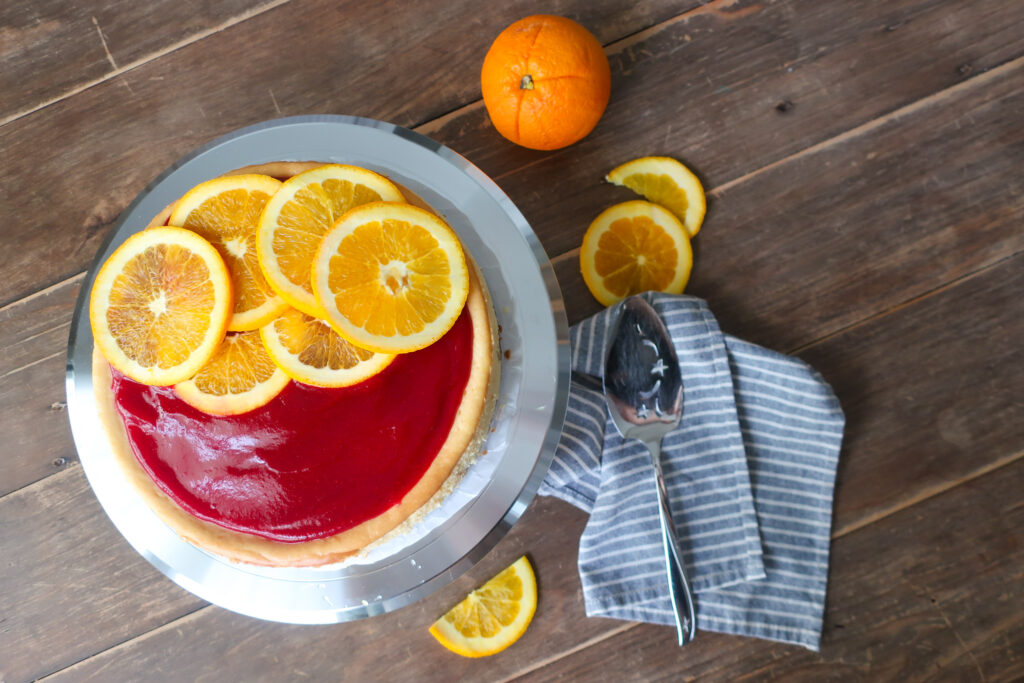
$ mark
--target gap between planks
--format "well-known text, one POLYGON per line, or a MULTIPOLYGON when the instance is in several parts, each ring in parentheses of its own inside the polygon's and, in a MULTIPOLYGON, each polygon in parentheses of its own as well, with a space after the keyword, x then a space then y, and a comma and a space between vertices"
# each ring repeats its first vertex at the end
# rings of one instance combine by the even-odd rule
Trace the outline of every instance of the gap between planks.
MULTIPOLYGON (((286 4, 292 0, 273 0, 267 4, 248 10, 213 27, 198 32, 166 47, 137 59, 121 67, 117 66, 107 46, 102 30, 93 16, 92 20, 98 32, 108 61, 113 66, 112 70, 98 77, 73 87, 61 94, 0 119, 1 127, 119 76, 224 30, 286 4)), ((721 10, 734 4, 739 0, 713 0, 708 3, 617 39, 603 46, 614 54, 625 47, 677 22, 707 11, 726 16, 721 10)), ((482 100, 478 99, 422 124, 437 122, 441 125, 448 118, 465 110, 482 105, 482 100)))
POLYGON ((40 677, 36 681, 43 681, 59 674, 65 674, 95 657, 126 645, 135 641, 149 637, 169 628, 178 628, 197 618, 203 613, 211 609, 214 606, 208 603, 183 614, 165 623, 121 641, 94 654, 80 660, 68 666, 40 677))
POLYGON ((224 30, 290 2, 292 0, 273 0, 266 4, 243 12, 213 27, 201 30, 166 47, 144 56, 120 67, 117 66, 108 48, 102 30, 94 16, 92 20, 99 34, 107 60, 114 68, 103 75, 75 86, 61 94, 0 119, 0 127, 8 124, 105 82, 121 76, 130 71, 224 30))
POLYGON ((1008 262, 1024 255, 1024 251, 1018 251, 976 269, 894 305, 889 308, 848 324, 840 327, 808 342, 792 349, 787 353, 795 355, 869 323, 874 322, 935 295, 940 294, 960 284, 973 279, 1003 265, 1008 262))
MULTIPOLYGON (((875 523, 906 509, 1012 464, 1024 457, 1024 450, 947 484, 934 487, 915 497, 906 503, 894 506, 859 523, 846 526, 832 533, 831 538, 835 540, 875 523)), ((39 679, 43 681, 56 675, 69 673, 94 658, 130 645, 135 642, 155 636, 170 628, 179 628, 215 607, 207 604, 165 623, 136 635, 95 653, 59 670, 53 672, 39 679)), ((536 662, 517 672, 503 679, 501 683, 508 683, 541 669, 562 659, 595 646, 609 639, 642 625, 642 622, 627 622, 565 651, 536 662)))
MULTIPOLYGON (((708 190, 707 194, 715 196, 762 174, 821 151, 835 145, 857 138, 882 126, 942 101, 972 87, 980 87, 1010 71, 1024 65, 1024 55, 991 68, 977 76, 971 77, 884 114, 848 130, 751 171, 745 174, 729 180, 708 190)), ((552 266, 578 256, 581 248, 574 248, 550 259, 552 266)), ((521 169, 503 174, 507 175, 521 169)))
MULTIPOLYGON (((906 509, 1012 464, 1024 456, 1024 450, 980 469, 970 474, 948 483, 932 487, 911 499, 874 515, 860 522, 843 527, 831 534, 833 541, 884 519, 906 509)), ((631 622, 619 628, 614 629, 593 638, 584 643, 531 665, 503 679, 501 683, 509 683, 532 673, 565 657, 573 655, 629 630, 643 625, 643 622, 631 622)), ((946 626, 964 647, 964 651, 956 655, 971 654, 970 650, 963 642, 950 623, 943 615, 946 626)))
MULTIPOLYGON (((1013 59, 883 115, 740 176, 729 180, 707 191, 709 195, 715 196, 763 173, 865 134, 887 123, 932 105, 971 87, 978 87, 1024 64, 1024 55, 1013 59)), ((475 100, 413 127, 414 131, 427 135, 443 127, 446 123, 483 106, 482 100, 475 100)), ((0 313, 29 302, 54 290, 85 277, 87 273, 83 271, 29 295, 0 307, 0 313)), ((638 36, 675 22, 688 15, 706 9, 709 4, 613 42, 606 46, 609 50, 638 36)), ((549 259, 552 266, 579 256, 580 249, 576 247, 549 259)), ((941 289, 944 285, 878 315, 884 315, 941 289)), ((547 156, 496 177, 500 178, 522 170, 551 157, 547 156)), ((976 271, 946 284, 954 284, 980 271, 976 271)), ((854 326, 878 316, 874 316, 850 325, 854 326)), ((802 350, 820 340, 816 340, 796 350, 802 350)), ((291 0, 277 0, 275 7, 291 0)), ((839 334, 846 330, 849 326, 830 334, 839 334)), ((725 7, 733 3, 728 0, 723 0, 725 7)), ((1018 256, 1018 252, 1007 258, 1018 256)))

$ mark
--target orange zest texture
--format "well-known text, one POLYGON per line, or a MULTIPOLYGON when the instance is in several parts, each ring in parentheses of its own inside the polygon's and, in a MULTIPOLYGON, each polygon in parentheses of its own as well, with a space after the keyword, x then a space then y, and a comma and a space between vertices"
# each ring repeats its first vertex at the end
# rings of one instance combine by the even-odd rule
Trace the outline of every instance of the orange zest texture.
POLYGON ((568 18, 552 15, 534 15, 515 22, 499 34, 492 44, 484 60, 481 75, 483 101, 493 124, 501 135, 522 146, 540 150, 560 149, 582 139, 596 126, 608 103, 611 85, 610 67, 601 44, 586 28, 568 18))

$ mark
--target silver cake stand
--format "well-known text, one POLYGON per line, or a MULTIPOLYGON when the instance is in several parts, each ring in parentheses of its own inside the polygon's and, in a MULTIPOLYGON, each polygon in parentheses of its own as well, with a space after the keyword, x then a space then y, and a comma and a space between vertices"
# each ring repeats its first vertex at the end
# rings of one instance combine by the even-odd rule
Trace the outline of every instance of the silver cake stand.
POLYGON ((236 612, 267 620, 308 624, 354 620, 391 611, 431 594, 466 571, 499 541, 530 503, 548 467, 562 427, 569 382, 567 327, 560 291, 549 261, 530 226, 506 195, 482 172, 461 156, 431 139, 391 124, 350 116, 302 116, 266 122, 226 135, 175 163, 144 190, 122 214, 84 282, 71 325, 66 376, 69 417, 81 464, 101 505, 122 536, 150 563, 183 588, 210 602, 236 612), (485 444, 488 476, 470 498, 421 539, 369 564, 301 569, 258 568, 231 562, 187 543, 159 520, 126 484, 97 426, 91 371, 93 341, 88 320, 88 297, 97 268, 124 240, 194 185, 239 167, 274 161, 316 161, 350 163, 383 173, 420 196, 446 218, 480 268, 490 291, 508 359, 503 358, 496 417, 500 442, 485 444))

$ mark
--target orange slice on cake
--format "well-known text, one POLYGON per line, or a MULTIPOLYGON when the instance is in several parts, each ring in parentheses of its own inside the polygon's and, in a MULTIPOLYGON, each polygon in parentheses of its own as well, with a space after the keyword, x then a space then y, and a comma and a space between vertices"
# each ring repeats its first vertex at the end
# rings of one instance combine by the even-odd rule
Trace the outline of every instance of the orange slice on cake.
POLYGON ((394 360, 394 355, 376 353, 355 346, 339 335, 324 321, 307 315, 296 309, 289 308, 285 313, 261 329, 260 334, 269 357, 284 373, 299 382, 322 387, 343 387, 358 383, 380 372, 394 360))
POLYGON ((381 353, 404 353, 424 348, 442 337, 458 319, 470 289, 468 267, 459 239, 443 220, 429 211, 408 204, 376 202, 357 207, 344 215, 323 239, 313 263, 313 291, 327 321, 338 333, 357 346, 381 353))
POLYGON ((207 363, 224 337, 233 306, 232 284, 227 268, 215 248, 196 233, 178 227, 159 227, 142 231, 128 238, 109 258, 97 274, 90 296, 90 323, 97 348, 112 366, 133 380, 150 385, 170 385, 189 379, 207 363))
POLYGON ((283 184, 268 175, 245 174, 215 178, 196 186, 177 202, 168 220, 170 225, 184 227, 202 236, 217 248, 231 275, 235 296, 233 313, 228 330, 240 331, 257 329, 281 313, 287 305, 267 283, 258 262, 256 250, 256 230, 260 216, 267 202, 283 184))
POLYGON ((384 176, 365 169, 349 165, 328 164, 298 174, 286 180, 278 193, 268 203, 259 222, 257 249, 259 262, 271 287, 294 308, 314 317, 322 317, 322 312, 313 294, 310 281, 312 262, 323 237, 341 216, 356 206, 378 201, 401 202, 405 200, 399 189, 384 176))
POLYGON ((227 334, 209 361, 191 379, 175 385, 174 390, 185 402, 206 413, 214 415, 235 415, 245 413, 264 405, 278 395, 290 381, 289 376, 279 369, 270 358, 261 341, 259 332, 254 330, 227 334))

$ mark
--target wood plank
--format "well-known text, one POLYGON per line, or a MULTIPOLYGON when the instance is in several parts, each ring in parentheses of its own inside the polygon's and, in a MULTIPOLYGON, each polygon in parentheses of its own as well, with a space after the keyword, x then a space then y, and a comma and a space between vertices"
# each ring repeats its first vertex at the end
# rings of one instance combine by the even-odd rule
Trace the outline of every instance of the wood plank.
MULTIPOLYGON (((21 547, 26 537, 38 544, 0 566, 0 586, 6 605, 0 630, 0 678, 6 681, 28 680, 46 674, 109 647, 114 654, 123 650, 119 643, 168 621, 172 625, 148 635, 149 643, 170 637, 188 640, 206 633, 206 645, 192 644, 193 650, 168 651, 164 660, 146 662, 149 672, 124 676, 99 661, 91 672, 73 672, 78 680, 198 680, 211 671, 212 661, 222 661, 216 670, 231 671, 231 680, 240 680, 244 670, 260 681, 279 672, 318 674, 327 671, 368 680, 397 680, 410 663, 404 658, 415 649, 448 658, 447 670, 481 671, 479 667, 442 649, 426 631, 426 627, 470 590, 527 552, 535 565, 544 594, 528 641, 539 650, 546 638, 558 635, 568 623, 580 622, 584 633, 599 634, 603 626, 599 619, 585 624, 574 559, 563 552, 580 535, 586 516, 558 500, 547 499, 533 505, 500 546, 462 578, 425 601, 385 616, 357 623, 317 627, 303 627, 263 622, 210 606, 178 622, 173 619, 198 609, 203 603, 163 578, 118 537, 92 496, 78 467, 0 500, 0 539, 6 548, 21 547), (252 657, 251 647, 263 643, 259 648, 280 661, 268 668, 264 656, 252 657), (385 641, 396 644, 395 656, 383 656, 378 646, 385 641), (540 528, 558 531, 539 541, 530 531, 540 528), (310 652, 346 654, 336 657, 310 658, 310 652), (378 654, 378 659, 353 657, 359 651, 378 654), (279 644, 268 648, 268 638, 279 644)), ((515 670, 515 657, 504 657, 506 670, 515 670)))
POLYGON ((0 8, 0 121, 35 108, 132 64, 166 50, 177 43, 196 39, 224 24, 240 20, 280 3, 268 0, 235 0, 187 5, 171 0, 141 3, 126 0, 69 4, 61 0, 44 0, 28 3, 5 2, 0 8))
POLYGON ((916 496, 967 477, 1004 458, 1017 455, 1024 443, 1024 357, 1024 305, 1019 294, 1024 284, 1024 257, 1023 253, 949 289, 804 350, 799 355, 828 378, 842 404, 847 418, 843 457, 840 462, 835 508, 835 528, 861 524, 916 496))
MULTIPOLYGON (((865 310, 883 311, 1024 249, 1024 233, 1019 228, 1024 215, 1024 178, 1014 171, 1024 162, 1024 125, 1015 113, 1024 110, 1024 60, 1018 60, 921 103, 715 191, 710 214, 694 242, 694 269, 686 292, 707 299, 724 329, 745 339, 789 350, 863 319, 865 310)), ((587 290, 579 271, 578 251, 556 260, 556 273, 574 321, 596 312, 600 307, 587 290)))
POLYGON ((0 466, 0 496, 61 470, 77 460, 66 415, 66 398, 64 374, 71 313, 83 278, 77 278, 0 309, 0 405, 0 433, 4 434, 6 456, 0 466))
POLYGON ((671 629, 644 624, 522 676, 523 681, 586 680, 644 681, 657 679, 717 681, 926 680, 973 680, 1014 681, 1024 677, 1024 555, 1024 509, 1019 496, 1024 483, 1024 459, 839 539, 833 545, 825 633, 821 653, 750 639, 703 633, 683 650, 676 647, 671 629))
MULTIPOLYGON (((547 155, 494 142, 485 111, 481 107, 428 127, 432 136, 459 151, 493 177, 525 213, 552 257, 577 248, 591 219, 612 204, 635 197, 629 190, 606 186, 602 177, 616 165, 642 155, 669 155, 689 163, 707 187, 716 187, 970 78, 1024 54, 1024 4, 1007 0, 955 4, 923 0, 878 2, 794 0, 787 2, 717 2, 609 47, 614 92, 608 110, 593 133, 575 146, 547 155)), ((727 203, 725 197, 711 203, 706 229, 716 229, 732 217, 718 213, 727 203)))
MULTIPOLYGON (((5 149, 0 213, 13 219, 0 235, 0 270, 7 276, 0 306, 84 270, 108 232, 112 221, 147 183, 181 156, 222 134, 250 124, 287 115, 331 113, 356 114, 414 126, 479 98, 479 69, 490 42, 508 24, 537 8, 528 0, 500 3, 483 15, 473 0, 460 0, 428 10, 409 2, 353 3, 340 10, 334 0, 296 0, 219 32, 214 40, 199 41, 0 128, 0 148, 5 149)), ((697 4, 698 0, 626 3, 592 3, 581 0, 562 0, 545 5, 545 11, 570 16, 591 27, 602 41, 613 40, 647 27, 697 4)))
POLYGON ((171 584, 129 546, 108 521, 77 464, 39 484, 0 498, 0 548, 4 548, 0 571, 0 595, 4 596, 0 625, 0 681, 30 680, 71 664, 106 646, 111 646, 197 609, 206 603, 171 584))
MULTIPOLYGON (((583 515, 556 501, 543 499, 529 510, 510 537, 465 579, 418 604, 383 617, 321 630, 261 623, 213 607, 93 658, 67 672, 75 679, 132 679, 156 670, 163 676, 198 677, 213 665, 242 674, 264 671, 279 676, 298 676, 300 671, 314 678, 393 676, 414 667, 419 679, 497 680, 625 627, 618 621, 585 618, 575 566, 577 541, 585 520, 583 515), (483 662, 458 658, 437 646, 424 629, 466 590, 525 551, 530 553, 540 574, 542 601, 534 624, 517 647, 483 662), (308 652, 332 651, 349 653, 343 658, 309 660, 308 652), (382 664, 378 644, 385 640, 393 646, 382 664), (179 662, 181 652, 193 653, 188 663, 179 662)), ((838 485, 837 526, 844 526, 870 513, 860 499, 875 502, 880 488, 889 498, 879 503, 896 505, 935 480, 951 481, 969 476, 981 463, 1020 457, 1024 408, 1014 402, 1022 387, 1021 339, 1024 307, 1018 294, 1024 281, 1024 255, 936 295, 826 341, 806 353, 835 385, 848 413, 850 438, 844 449, 838 485), (947 445, 948 432, 935 426, 935 418, 948 408, 954 413, 959 447, 947 445), (952 377, 962 377, 962 396, 952 397, 940 390, 952 377), (903 349, 921 347, 922 354, 910 358, 903 349)), ((941 545, 923 544, 933 562, 937 546, 951 557, 975 552, 957 538, 941 545)), ((832 566, 842 570, 852 559, 839 554, 832 566)), ((847 602, 831 602, 843 615, 847 602)))

